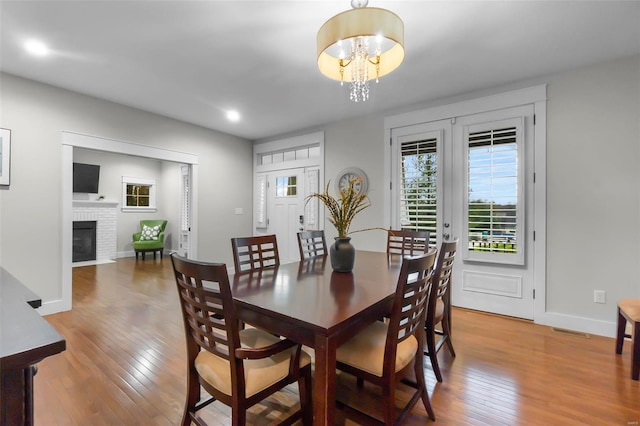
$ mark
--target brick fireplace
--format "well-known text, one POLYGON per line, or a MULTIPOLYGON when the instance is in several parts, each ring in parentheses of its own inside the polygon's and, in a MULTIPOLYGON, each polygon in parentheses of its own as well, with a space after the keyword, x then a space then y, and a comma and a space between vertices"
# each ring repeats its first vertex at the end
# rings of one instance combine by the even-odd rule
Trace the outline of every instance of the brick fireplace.
POLYGON ((101 261, 115 259, 117 255, 117 209, 118 203, 102 201, 85 201, 73 200, 73 222, 96 222, 95 255, 95 261, 101 261))

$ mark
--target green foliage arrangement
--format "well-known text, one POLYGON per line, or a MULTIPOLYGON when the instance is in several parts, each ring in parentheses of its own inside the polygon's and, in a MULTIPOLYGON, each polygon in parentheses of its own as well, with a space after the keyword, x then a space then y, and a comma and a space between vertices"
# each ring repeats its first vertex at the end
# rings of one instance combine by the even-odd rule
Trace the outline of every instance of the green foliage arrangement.
POLYGON ((354 187, 359 180, 358 178, 350 180, 348 188, 340 191, 339 198, 336 198, 329 194, 329 184, 328 182, 324 192, 320 193, 314 193, 308 196, 306 202, 314 198, 316 198, 323 202, 329 212, 330 216, 329 220, 337 230, 339 238, 343 238, 352 233, 364 231, 369 229, 364 229, 356 231, 349 231, 351 223, 357 214, 362 211, 371 206, 370 198, 365 194, 361 194, 356 191, 354 187))

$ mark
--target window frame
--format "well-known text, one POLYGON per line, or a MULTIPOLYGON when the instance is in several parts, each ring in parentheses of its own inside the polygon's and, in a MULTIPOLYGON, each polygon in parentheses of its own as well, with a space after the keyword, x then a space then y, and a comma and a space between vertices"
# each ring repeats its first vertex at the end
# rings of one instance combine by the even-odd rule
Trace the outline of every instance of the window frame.
POLYGON ((156 195, 156 180, 147 178, 124 176, 122 176, 122 203, 121 212, 157 212, 156 195), (149 206, 127 206, 127 185, 138 185, 149 186, 149 206))

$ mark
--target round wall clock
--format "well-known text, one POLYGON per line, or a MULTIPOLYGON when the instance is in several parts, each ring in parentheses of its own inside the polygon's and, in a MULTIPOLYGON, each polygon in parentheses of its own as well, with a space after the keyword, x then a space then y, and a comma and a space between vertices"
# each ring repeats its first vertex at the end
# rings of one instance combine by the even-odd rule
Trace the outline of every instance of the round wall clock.
POLYGON ((336 188, 338 192, 342 191, 347 189, 351 180, 355 178, 360 180, 354 185, 354 189, 360 194, 366 194, 368 187, 368 179, 365 173, 360 169, 355 167, 351 167, 345 169, 338 173, 336 181, 336 188))

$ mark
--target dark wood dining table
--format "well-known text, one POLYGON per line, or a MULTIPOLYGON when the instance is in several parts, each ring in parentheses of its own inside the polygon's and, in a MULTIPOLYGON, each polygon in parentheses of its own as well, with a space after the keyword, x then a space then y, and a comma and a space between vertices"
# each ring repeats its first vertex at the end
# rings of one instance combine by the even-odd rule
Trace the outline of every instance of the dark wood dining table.
POLYGON ((320 257, 282 265, 249 273, 239 273, 230 278, 239 318, 245 322, 285 337, 314 349, 315 353, 315 367, 313 393, 314 425, 333 425, 335 413, 336 361, 336 348, 361 330, 390 312, 402 260, 380 252, 357 251, 353 273, 341 273, 333 271, 328 257, 320 257))

